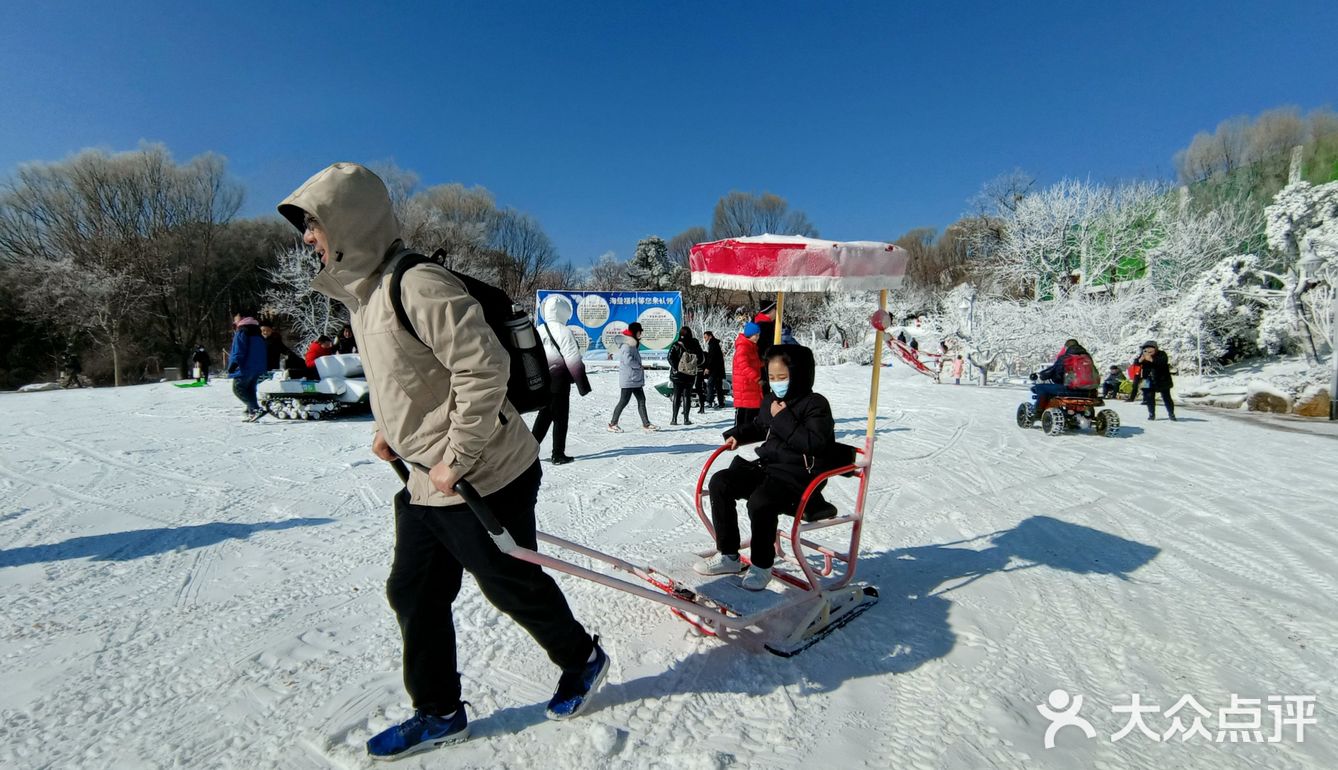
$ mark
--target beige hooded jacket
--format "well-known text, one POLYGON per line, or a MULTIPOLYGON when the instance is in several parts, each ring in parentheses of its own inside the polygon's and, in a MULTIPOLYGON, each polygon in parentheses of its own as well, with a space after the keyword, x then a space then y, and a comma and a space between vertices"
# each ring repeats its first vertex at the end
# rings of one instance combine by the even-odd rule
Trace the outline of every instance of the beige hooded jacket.
POLYGON ((390 278, 401 251, 400 232, 385 185, 374 173, 355 163, 337 163, 316 174, 279 205, 279 212, 302 231, 305 212, 318 219, 327 238, 326 264, 311 283, 312 288, 347 305, 370 389, 372 410, 378 430, 397 454, 412 464, 408 488, 414 504, 441 506, 461 504, 461 498, 436 491, 423 468, 444 460, 483 495, 494 493, 529 469, 538 457, 538 445, 518 413, 506 399, 509 356, 484 319, 482 310, 460 281, 446 271, 431 266, 417 267, 404 274, 401 301, 422 344, 398 323, 389 295, 390 278))

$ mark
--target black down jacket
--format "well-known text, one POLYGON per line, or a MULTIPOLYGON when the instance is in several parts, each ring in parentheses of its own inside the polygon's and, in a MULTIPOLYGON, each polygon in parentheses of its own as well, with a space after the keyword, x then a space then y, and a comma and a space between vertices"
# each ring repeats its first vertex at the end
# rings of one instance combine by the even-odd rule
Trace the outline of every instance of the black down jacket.
POLYGON ((751 422, 724 432, 726 438, 734 437, 740 445, 763 441, 756 454, 767 476, 787 485, 803 487, 818 473, 822 471, 836 445, 833 418, 830 405, 825 397, 813 391, 815 367, 812 351, 802 345, 783 345, 769 347, 768 358, 783 354, 790 358, 790 386, 784 399, 778 399, 770 392, 765 394, 757 417, 751 422), (771 404, 778 400, 784 404, 784 408, 772 417, 771 404))

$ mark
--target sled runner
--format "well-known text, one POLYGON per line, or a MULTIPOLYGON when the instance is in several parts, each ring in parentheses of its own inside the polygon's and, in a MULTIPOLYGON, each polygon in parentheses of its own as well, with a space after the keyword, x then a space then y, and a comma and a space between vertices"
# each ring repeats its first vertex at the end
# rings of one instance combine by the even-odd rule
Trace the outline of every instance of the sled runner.
MULTIPOLYGON (((698 244, 691 249, 692 283, 741 290, 778 292, 775 313, 775 343, 780 344, 785 291, 879 291, 879 307, 871 317, 876 335, 864 447, 852 451, 854 461, 822 472, 810 481, 787 528, 777 530, 777 558, 768 589, 754 592, 742 588, 736 575, 701 576, 691 569, 692 562, 716 552, 669 554, 642 565, 539 531, 537 541, 593 560, 610 569, 610 574, 517 544, 466 479, 455 487, 503 552, 542 567, 599 583, 662 604, 705 635, 760 638, 769 652, 788 657, 803 651, 875 604, 879 594, 873 586, 854 583, 873 454, 881 356, 885 339, 887 290, 900 286, 907 267, 908 252, 890 244, 871 242, 840 243, 787 236, 763 236, 698 244), (824 483, 843 478, 859 479, 853 510, 841 511, 814 495, 824 483)), ((703 490, 715 460, 728 449, 722 446, 710 454, 695 483, 694 509, 713 542, 715 533, 702 504, 703 490)), ((395 468, 406 481, 409 470, 397 459, 395 468)))

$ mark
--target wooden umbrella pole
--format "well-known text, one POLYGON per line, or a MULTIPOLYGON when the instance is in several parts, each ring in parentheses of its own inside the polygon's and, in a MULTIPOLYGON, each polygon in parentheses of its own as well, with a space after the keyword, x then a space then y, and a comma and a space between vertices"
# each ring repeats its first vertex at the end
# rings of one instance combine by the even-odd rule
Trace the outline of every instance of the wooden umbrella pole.
MULTIPOLYGON (((876 334, 870 397, 867 418, 867 427, 865 447, 865 463, 871 463, 874 442, 881 367, 881 358, 885 340, 883 330, 879 329, 876 334)), ((879 307, 882 312, 887 310, 887 289, 882 289, 879 296, 879 307)))
POLYGON ((784 292, 777 292, 777 300, 775 308, 775 317, 772 344, 779 345, 782 340, 782 324, 784 308, 784 292))

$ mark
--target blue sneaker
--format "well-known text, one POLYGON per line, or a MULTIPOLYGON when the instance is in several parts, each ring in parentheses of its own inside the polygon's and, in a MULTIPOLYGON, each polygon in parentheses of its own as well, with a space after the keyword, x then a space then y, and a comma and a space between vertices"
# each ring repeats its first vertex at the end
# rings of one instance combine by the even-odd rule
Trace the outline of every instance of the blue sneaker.
POLYGON ((468 738, 469 729, 463 701, 453 714, 443 717, 416 711, 408 720, 388 728, 367 741, 367 753, 375 760, 397 760, 417 753, 449 744, 460 743, 468 738))
POLYGON ((609 667, 609 658, 600 645, 598 635, 594 639, 595 659, 586 664, 580 672, 564 672, 559 681, 557 689, 546 710, 546 717, 553 720, 564 720, 578 716, 585 708, 589 701, 589 696, 604 680, 609 667))

